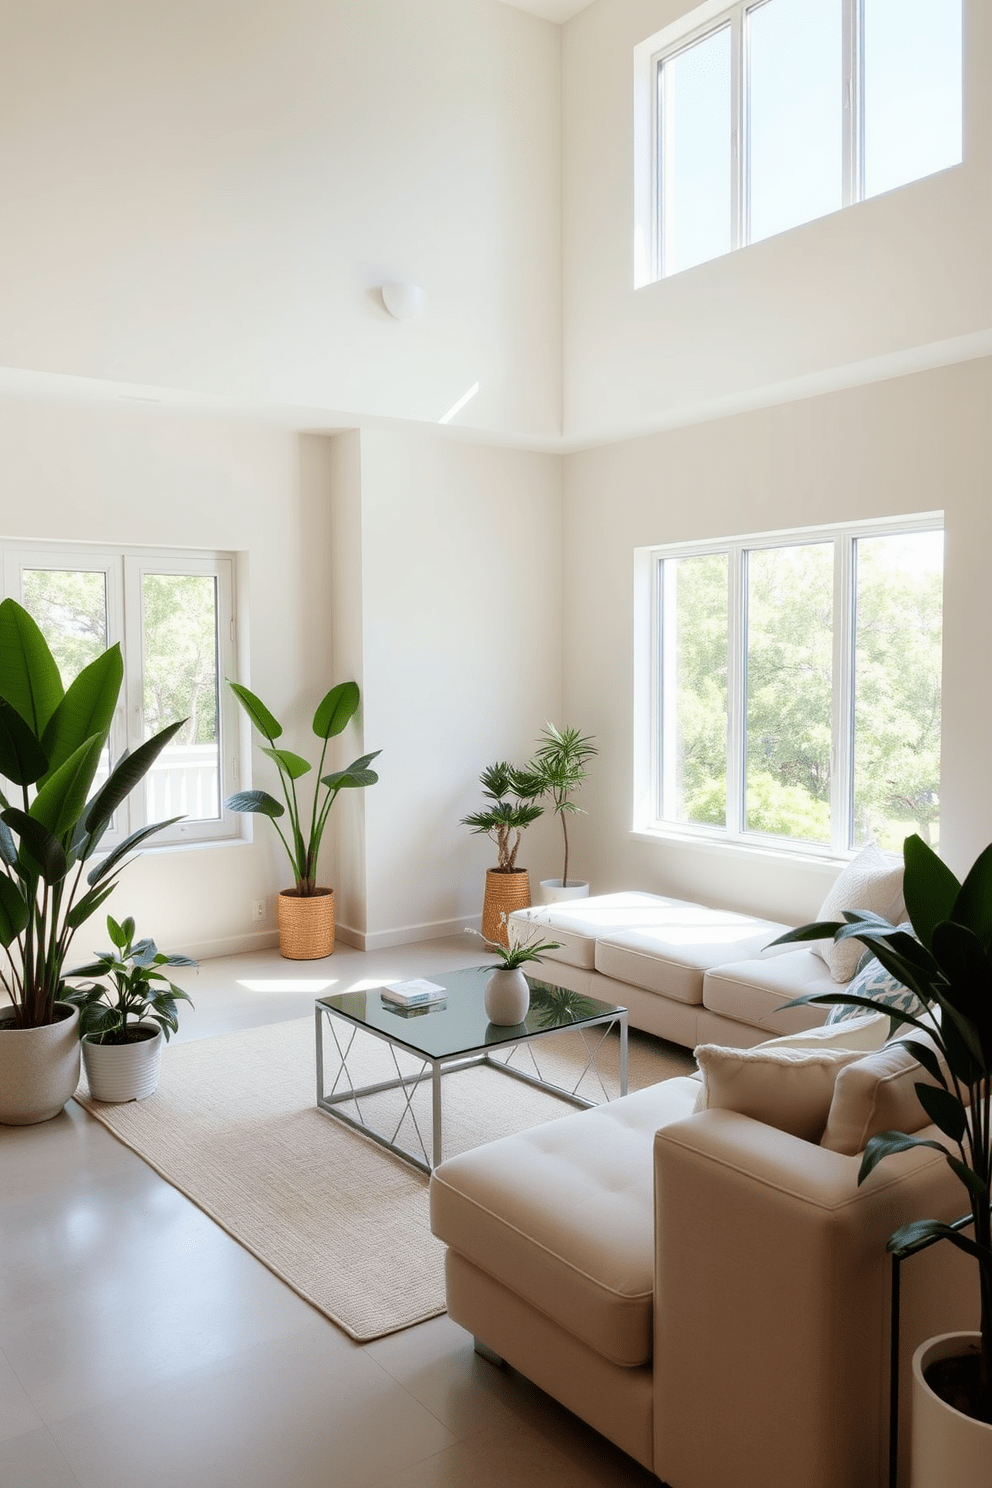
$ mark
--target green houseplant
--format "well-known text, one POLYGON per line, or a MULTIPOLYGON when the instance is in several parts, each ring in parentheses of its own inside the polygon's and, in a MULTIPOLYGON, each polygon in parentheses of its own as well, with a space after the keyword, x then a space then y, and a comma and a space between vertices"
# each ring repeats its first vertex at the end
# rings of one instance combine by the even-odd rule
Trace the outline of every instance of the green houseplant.
POLYGON ((568 876, 569 857, 568 816, 581 811, 571 798, 588 776, 587 764, 598 752, 591 736, 584 735, 576 728, 567 726, 560 730, 549 722, 545 727, 532 764, 543 783, 542 794, 551 798, 553 812, 561 822, 564 852, 561 878, 542 881, 541 890, 545 903, 564 898, 583 897, 588 894, 588 883, 583 880, 570 880, 568 876))
MULTIPOLYGON (((992 845, 979 856, 962 884, 917 834, 904 841, 904 897, 913 935, 877 916, 845 910, 843 922, 818 922, 782 935, 779 942, 855 938, 868 946, 888 973, 914 992, 927 1011, 919 1015, 860 996, 841 992, 805 996, 796 1003, 843 1004, 883 1011, 908 1034, 902 1041, 936 1083, 915 1085, 921 1105, 946 1141, 892 1131, 882 1132, 867 1143, 859 1174, 860 1184, 885 1157, 919 1146, 938 1149, 962 1184, 973 1224, 971 1237, 936 1219, 921 1218, 898 1229, 887 1243, 891 1251, 946 1239, 977 1261, 981 1321, 980 1344, 972 1365, 962 1366, 968 1379, 964 1398, 955 1401, 956 1409, 982 1423, 992 1423, 992 1112, 992 845)), ((989 1431, 986 1462, 992 1474, 992 1435, 989 1431)), ((961 1481, 950 1468, 946 1481, 961 1481)))
POLYGON ((112 892, 130 851, 175 819, 141 827, 96 860, 115 812, 184 722, 172 724, 118 761, 101 787, 93 788, 121 689, 123 668, 119 645, 111 647, 81 671, 67 690, 43 634, 29 614, 12 599, 0 602, 0 772, 13 799, 0 791, 0 944, 7 959, 0 980, 11 1006, 0 1014, 0 1122, 20 1125, 57 1115, 74 1089, 79 1073, 78 1010, 62 1001, 65 959, 75 933, 112 892))
POLYGON ((164 955, 151 939, 134 940, 135 922, 130 916, 120 924, 111 916, 107 916, 107 928, 113 949, 95 954, 94 960, 67 973, 70 978, 98 978, 85 986, 67 990, 63 1000, 78 1008, 83 1061, 91 1094, 95 1099, 117 1101, 140 1099, 152 1093, 157 1085, 163 1044, 178 1028, 178 1002, 192 1002, 187 993, 161 971, 162 966, 197 968, 197 962, 182 954, 164 955))
POLYGON ((381 751, 374 751, 355 760, 344 770, 322 774, 329 740, 342 733, 358 709, 360 698, 358 685, 353 680, 336 685, 320 701, 312 720, 312 730, 322 744, 309 814, 302 807, 296 783, 313 768, 303 756, 275 746, 284 729, 263 702, 247 688, 234 682, 228 683, 258 733, 268 742, 261 752, 277 765, 285 805, 263 790, 238 792, 227 799, 224 806, 236 812, 262 814, 271 819, 290 861, 295 879, 295 886, 279 894, 279 926, 281 954, 291 959, 314 959, 331 953, 334 942, 334 890, 318 886, 318 857, 330 810, 341 789, 361 789, 376 783, 378 775, 368 767, 381 751), (288 832, 284 832, 278 821, 288 815, 288 832))
POLYGON ((544 789, 543 780, 532 765, 519 769, 505 761, 499 761, 482 771, 479 777, 484 796, 491 804, 460 820, 475 834, 486 834, 497 846, 497 866, 487 870, 481 934, 490 942, 506 942, 506 915, 516 909, 530 905, 530 891, 527 871, 515 866, 523 831, 544 813, 538 801, 544 789))
MULTIPOLYGON (((515 1026, 525 1020, 530 1004, 531 992, 522 968, 525 964, 540 962, 545 952, 559 948, 559 942, 517 938, 505 944, 500 940, 489 939, 483 934, 482 938, 488 950, 498 958, 490 968, 492 974, 487 981, 484 993, 485 1009, 490 1022, 500 1026, 515 1026)), ((502 931, 506 934, 506 913, 502 917, 502 931)))

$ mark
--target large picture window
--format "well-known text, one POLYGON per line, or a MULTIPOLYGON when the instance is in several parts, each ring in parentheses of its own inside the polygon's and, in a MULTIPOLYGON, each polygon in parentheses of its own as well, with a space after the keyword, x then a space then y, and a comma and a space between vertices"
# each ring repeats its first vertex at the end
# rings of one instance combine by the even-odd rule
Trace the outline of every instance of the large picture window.
POLYGON ((662 278, 951 166, 962 161, 962 0, 740 0, 733 6, 706 4, 637 50, 638 65, 647 75, 650 104, 639 126, 648 128, 654 141, 651 189, 640 190, 639 218, 647 208, 651 221, 638 223, 638 284, 662 278))
POLYGON ((843 855, 874 839, 885 850, 900 852, 904 837, 914 831, 936 846, 939 833, 940 719, 943 539, 939 516, 651 550, 644 552, 645 610, 651 635, 641 654, 651 660, 641 746, 649 777, 638 798, 651 801, 641 826, 843 855))
POLYGON ((101 770, 104 777, 119 757, 179 718, 187 721, 119 811, 106 845, 141 826, 180 815, 184 818, 154 840, 156 845, 216 840, 240 836, 240 819, 223 814, 221 802, 238 787, 238 724, 223 679, 236 676, 234 555, 147 550, 107 550, 83 546, 9 544, 3 544, 3 593, 21 603, 36 620, 57 661, 65 686, 108 645, 121 643, 126 681, 101 770))

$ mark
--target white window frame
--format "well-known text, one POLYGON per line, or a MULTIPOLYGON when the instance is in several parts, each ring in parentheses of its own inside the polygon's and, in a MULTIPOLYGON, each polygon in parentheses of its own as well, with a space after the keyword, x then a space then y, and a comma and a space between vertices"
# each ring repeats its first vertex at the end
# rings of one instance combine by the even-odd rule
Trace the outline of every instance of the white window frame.
POLYGON ((845 861, 858 850, 851 847, 854 722, 855 561, 858 539, 944 529, 942 510, 907 516, 745 535, 732 538, 647 547, 635 550, 634 701, 634 781, 633 832, 647 835, 845 861), (747 552, 829 542, 834 543, 834 621, 832 678, 830 844, 745 830, 745 750, 747 613, 745 585, 747 552), (664 637, 662 564, 668 559, 728 554, 727 827, 685 822, 664 815, 666 759, 663 739, 673 710, 665 706, 663 673, 664 637))
MULTIPOLYGON (((245 818, 224 809, 223 803, 246 776, 241 757, 243 744, 237 705, 225 679, 238 677, 237 555, 227 552, 9 540, 2 542, 2 595, 22 603, 24 570, 57 569, 103 572, 106 580, 108 646, 120 642, 124 667, 124 681, 110 732, 111 761, 118 761, 126 748, 133 749, 145 739, 143 696, 143 629, 142 580, 145 574, 196 574, 215 578, 217 589, 219 817, 181 820, 148 840, 141 850, 245 840, 245 818)), ((146 822, 144 790, 140 783, 116 812, 114 821, 100 845, 109 849, 146 822)))
MULTIPOLYGON (((661 113, 662 64, 729 24, 731 37, 731 252, 750 244, 747 121, 746 13, 760 8, 769 0, 708 0, 634 48, 634 149, 635 195, 634 282, 637 289, 667 277, 663 261, 661 113)), ((864 0, 843 0, 842 126, 842 209, 864 200, 864 0)))

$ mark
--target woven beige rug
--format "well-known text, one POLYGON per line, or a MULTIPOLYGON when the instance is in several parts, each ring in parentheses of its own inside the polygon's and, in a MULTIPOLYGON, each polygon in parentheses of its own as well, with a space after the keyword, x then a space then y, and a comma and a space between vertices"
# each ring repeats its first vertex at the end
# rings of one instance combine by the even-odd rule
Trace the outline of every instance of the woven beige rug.
MULTIPOLYGON (((443 1247, 429 1232, 427 1177, 402 1160, 315 1108, 314 1020, 306 1018, 166 1047, 159 1090, 144 1101, 112 1106, 91 1100, 83 1084, 76 1097, 86 1109, 301 1296, 359 1341, 367 1341, 444 1312, 443 1247)), ((571 1112, 575 1108, 494 1070, 471 1069, 446 1075, 443 1083, 445 1156, 571 1112)), ((688 1052, 635 1033, 630 1040, 629 1085, 636 1089, 693 1068, 688 1052)), ((540 1041, 534 1048, 547 1074, 577 1078, 587 1058, 580 1035, 573 1031, 540 1041)), ((394 1074, 385 1045, 367 1038, 357 1078, 370 1081, 394 1074)), ((365 1112, 391 1132, 404 1113, 399 1093, 387 1093, 365 1112)), ((424 1133, 429 1132, 429 1081, 418 1092, 413 1111, 424 1133)), ((613 1036, 601 1052, 599 1067, 617 1070, 618 1040, 613 1036)), ((408 1113, 398 1138, 406 1145, 417 1145, 408 1113)), ((587 1073, 580 1088, 595 1100, 599 1082, 587 1073)))

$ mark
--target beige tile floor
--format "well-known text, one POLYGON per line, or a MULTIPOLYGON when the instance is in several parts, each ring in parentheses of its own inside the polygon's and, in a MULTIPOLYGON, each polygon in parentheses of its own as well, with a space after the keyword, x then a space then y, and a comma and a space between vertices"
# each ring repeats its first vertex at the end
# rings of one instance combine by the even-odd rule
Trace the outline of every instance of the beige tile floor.
MULTIPOLYGON (((645 1488, 658 1482, 514 1372, 496 1370, 475 1355, 468 1335, 444 1317, 360 1347, 298 1297, 72 1102, 61 1116, 36 1128, 0 1128, 0 1488, 388 1488, 645 1488)), ((468 941, 456 938, 365 954, 341 947, 324 963, 288 963, 274 951, 214 959, 188 980, 197 1007, 184 1018, 180 1039, 195 1039, 311 1013, 315 996, 359 983, 477 963, 480 957, 468 941)))

